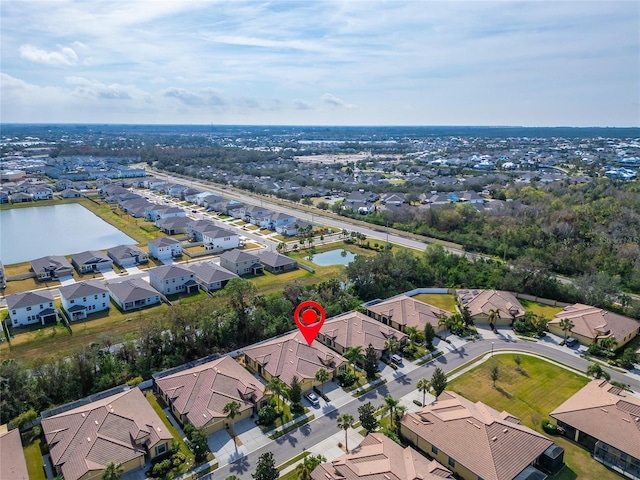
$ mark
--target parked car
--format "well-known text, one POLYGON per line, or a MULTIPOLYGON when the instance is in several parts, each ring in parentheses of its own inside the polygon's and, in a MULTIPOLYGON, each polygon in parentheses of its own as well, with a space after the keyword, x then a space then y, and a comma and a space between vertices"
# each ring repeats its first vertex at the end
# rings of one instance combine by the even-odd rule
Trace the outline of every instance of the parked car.
POLYGON ((319 404, 319 400, 317 396, 314 392, 310 392, 305 395, 305 396, 308 401, 314 406, 318 406, 319 404))
POLYGON ((401 356, 397 354, 393 354, 391 357, 391 361, 396 364, 402 364, 402 358, 401 356))
POLYGON ((570 347, 576 344, 577 343, 577 339, 574 337, 568 337, 566 340, 565 344, 569 347, 570 347))

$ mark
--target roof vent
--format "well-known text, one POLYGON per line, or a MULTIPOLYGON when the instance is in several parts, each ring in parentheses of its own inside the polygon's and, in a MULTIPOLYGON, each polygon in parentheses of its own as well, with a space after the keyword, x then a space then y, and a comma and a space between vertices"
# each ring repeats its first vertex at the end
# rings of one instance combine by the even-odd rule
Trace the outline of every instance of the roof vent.
POLYGON ((193 375, 193 377, 197 377, 197 374, 195 372, 191 375, 193 375))
POLYGON ((100 423, 96 420, 94 420, 95 425, 98 425, 100 423))
POLYGON ((81 416, 84 418, 86 416, 84 412, 80 414, 82 415, 81 416))
POLYGON ((508 429, 505 428, 503 431, 503 433, 506 433, 504 434, 508 433, 508 429))
POLYGON ((492 441, 496 441, 497 440, 497 436, 493 436, 495 437, 492 437, 492 441))
POLYGON ((91 442, 91 437, 87 437, 87 442, 91 442))

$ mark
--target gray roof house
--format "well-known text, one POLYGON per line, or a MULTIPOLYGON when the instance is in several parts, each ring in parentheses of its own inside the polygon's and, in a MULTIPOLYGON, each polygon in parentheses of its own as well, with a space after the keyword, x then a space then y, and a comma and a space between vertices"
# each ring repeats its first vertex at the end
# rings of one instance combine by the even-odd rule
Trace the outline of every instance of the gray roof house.
POLYGON ((171 295, 181 293, 186 293, 188 294, 197 293, 199 289, 194 273, 184 266, 177 264, 165 265, 149 269, 149 276, 151 285, 160 292, 165 295, 171 295))
POLYGON ((161 300, 159 292, 152 287, 146 282, 139 278, 135 278, 113 283, 109 283, 107 287, 111 293, 113 299, 122 311, 127 311, 152 305, 159 304, 161 300))
POLYGON ((53 296, 49 290, 43 290, 39 291, 31 291, 13 294, 6 296, 6 301, 9 313, 9 317, 13 326, 22 326, 37 323, 44 325, 51 322, 53 323, 57 322, 57 313, 55 309, 53 296))
POLYGON ((286 256, 275 252, 264 251, 259 254, 259 259, 266 270, 272 273, 280 273, 297 269, 298 265, 297 261, 286 256))
POLYGON ((73 267, 64 256, 46 256, 31 261, 31 267, 36 275, 38 280, 43 281, 60 278, 60 277, 65 276, 73 275, 73 267))
POLYGON ((133 267, 139 264, 148 262, 148 254, 138 247, 134 245, 120 245, 107 250, 107 255, 119 266, 123 268, 133 267))
POLYGON ((108 255, 101 251, 87 251, 71 255, 72 264, 79 273, 86 273, 108 271, 113 270, 113 260, 108 255))
POLYGON ((220 256, 220 265, 224 268, 239 275, 253 274, 255 275, 263 272, 263 267, 258 256, 235 249, 233 250, 224 252, 220 256))
POLYGON ((227 284, 229 280, 237 276, 236 274, 229 271, 212 261, 205 261, 191 264, 187 267, 196 275, 196 280, 202 287, 208 291, 213 291, 223 288, 227 284))
POLYGON ((62 307, 71 320, 86 319, 89 314, 104 311, 110 310, 110 295, 108 290, 100 280, 90 280, 88 281, 76 282, 69 285, 61 286, 59 289, 62 307))

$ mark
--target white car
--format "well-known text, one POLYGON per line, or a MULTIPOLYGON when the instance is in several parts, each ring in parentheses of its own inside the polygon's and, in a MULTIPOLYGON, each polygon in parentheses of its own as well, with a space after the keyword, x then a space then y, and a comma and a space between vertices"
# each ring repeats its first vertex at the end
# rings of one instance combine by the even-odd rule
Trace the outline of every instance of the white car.
POLYGON ((305 396, 308 401, 314 406, 318 406, 319 404, 319 400, 317 396, 314 392, 310 392, 305 395, 305 396))

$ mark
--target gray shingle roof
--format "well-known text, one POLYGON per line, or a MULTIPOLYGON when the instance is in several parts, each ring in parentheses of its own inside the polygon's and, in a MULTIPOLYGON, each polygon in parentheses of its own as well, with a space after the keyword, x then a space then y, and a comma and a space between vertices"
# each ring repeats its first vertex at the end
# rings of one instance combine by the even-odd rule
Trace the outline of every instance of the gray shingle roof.
POLYGON ((236 263, 248 261, 253 261, 259 263, 259 257, 250 253, 241 250, 233 249, 234 250, 227 251, 221 254, 220 257, 233 263, 236 263))
POLYGON ((225 281, 238 276, 236 274, 225 269, 219 265, 211 261, 206 261, 193 264, 190 264, 188 268, 192 271, 201 282, 208 284, 225 281))
POLYGON ((49 290, 42 290, 38 291, 31 291, 7 295, 6 299, 7 305, 9 309, 16 309, 43 303, 48 303, 54 301, 52 294, 49 290))
POLYGON ((77 282, 69 285, 61 286, 59 289, 61 296, 67 299, 71 299, 105 293, 109 290, 98 280, 89 280, 87 281, 77 282))
POLYGON ((148 270, 150 276, 153 276, 161 280, 163 280, 180 277, 189 276, 193 275, 193 272, 186 267, 181 265, 175 264, 169 265, 164 265, 152 268, 148 270))
POLYGON ((118 299, 123 303, 133 302, 153 297, 159 296, 159 292, 152 287, 146 282, 139 278, 135 278, 115 283, 109 283, 106 287, 111 291, 112 295, 118 299))

